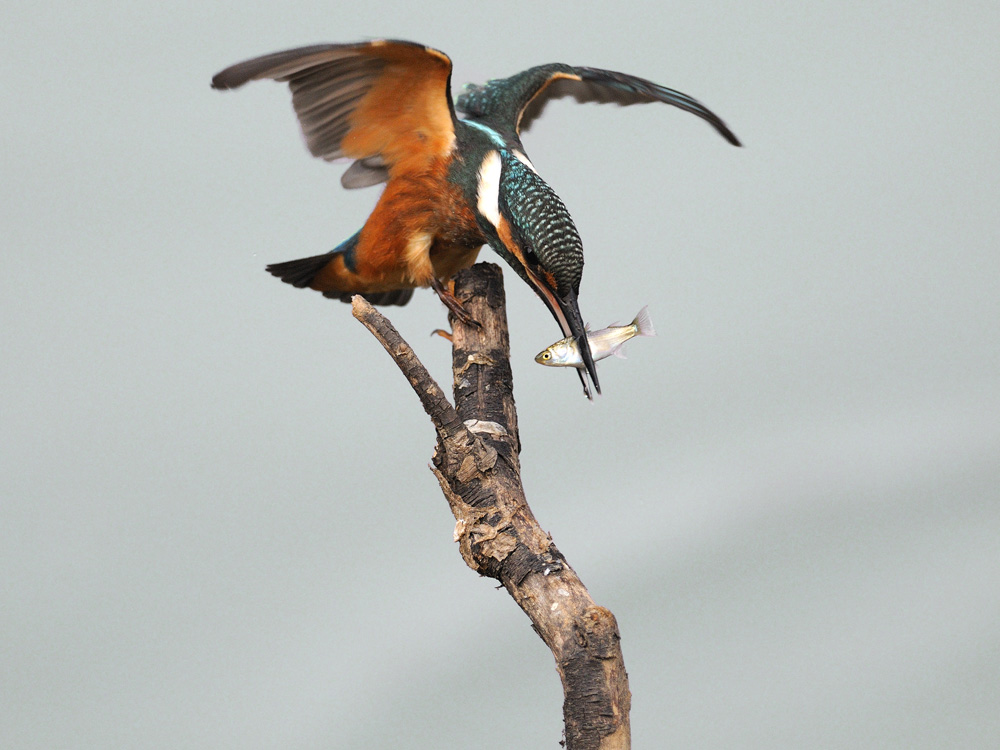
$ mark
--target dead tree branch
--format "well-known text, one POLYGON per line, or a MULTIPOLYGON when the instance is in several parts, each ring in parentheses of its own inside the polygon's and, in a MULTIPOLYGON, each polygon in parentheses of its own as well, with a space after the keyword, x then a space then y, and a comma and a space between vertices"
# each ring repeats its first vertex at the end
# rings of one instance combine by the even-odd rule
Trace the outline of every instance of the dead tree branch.
POLYGON ((520 448, 509 361, 509 343, 501 272, 496 265, 480 264, 456 277, 455 295, 482 327, 466 326, 452 316, 455 408, 451 404, 409 347, 385 318, 358 295, 353 300, 354 315, 377 337, 409 380, 434 424, 438 437, 432 467, 456 520, 454 537, 469 568, 499 581, 529 617, 535 629, 553 653, 563 686, 566 747, 570 750, 624 750, 630 747, 629 711, 630 697, 616 620, 610 611, 597 605, 547 533, 541 529, 526 502, 521 481, 518 455, 520 448))

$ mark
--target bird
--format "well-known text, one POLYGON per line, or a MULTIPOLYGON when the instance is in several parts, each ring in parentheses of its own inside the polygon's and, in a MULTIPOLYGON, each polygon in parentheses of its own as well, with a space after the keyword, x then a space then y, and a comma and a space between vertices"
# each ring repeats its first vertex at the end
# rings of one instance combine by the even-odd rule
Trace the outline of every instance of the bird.
POLYGON ((639 77, 604 69, 555 63, 535 66, 507 78, 489 80, 484 85, 467 84, 456 100, 451 95, 452 61, 444 52, 415 42, 379 38, 365 42, 310 45, 259 56, 227 67, 212 78, 213 89, 236 89, 253 80, 270 79, 289 84, 294 108, 310 154, 328 161, 351 161, 340 181, 345 189, 385 185, 363 227, 328 253, 268 265, 266 270, 283 281, 345 302, 358 293, 375 305, 406 305, 417 287, 431 287, 460 320, 474 322, 447 286, 452 276, 475 263, 482 245, 489 245, 541 298, 565 335, 578 341, 585 368, 578 370, 585 396, 593 398, 587 379, 600 394, 600 386, 578 301, 584 261, 582 240, 564 202, 538 174, 521 143, 521 134, 538 118, 548 101, 569 96, 579 102, 607 102, 623 105, 653 102, 670 104, 706 120, 731 145, 742 144, 720 118, 692 97, 639 77))

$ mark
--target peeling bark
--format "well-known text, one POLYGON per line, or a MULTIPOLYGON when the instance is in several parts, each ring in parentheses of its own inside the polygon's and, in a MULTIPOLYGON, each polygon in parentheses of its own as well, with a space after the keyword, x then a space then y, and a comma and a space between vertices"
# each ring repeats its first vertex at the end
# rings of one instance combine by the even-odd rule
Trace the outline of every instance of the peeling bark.
POLYGON ((454 294, 482 327, 468 326, 451 315, 455 408, 449 402, 406 343, 386 319, 359 296, 353 299, 354 315, 374 333, 412 384, 439 435, 431 466, 456 519, 454 535, 464 561, 473 570, 500 582, 531 620, 533 627, 553 653, 564 690, 565 746, 571 750, 622 750, 630 747, 629 715, 630 695, 614 614, 597 605, 547 533, 542 530, 527 504, 520 478, 520 444, 514 403, 502 275, 496 265, 479 264, 456 276, 454 294))

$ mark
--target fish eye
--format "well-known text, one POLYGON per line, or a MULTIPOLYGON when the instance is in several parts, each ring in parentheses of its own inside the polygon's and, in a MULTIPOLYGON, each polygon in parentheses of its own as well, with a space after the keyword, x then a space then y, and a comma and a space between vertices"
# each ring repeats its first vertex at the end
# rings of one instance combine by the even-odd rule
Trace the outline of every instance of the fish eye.
POLYGON ((547 352, 545 352, 542 354, 542 358, 546 360, 550 359, 551 357, 551 353, 547 352))

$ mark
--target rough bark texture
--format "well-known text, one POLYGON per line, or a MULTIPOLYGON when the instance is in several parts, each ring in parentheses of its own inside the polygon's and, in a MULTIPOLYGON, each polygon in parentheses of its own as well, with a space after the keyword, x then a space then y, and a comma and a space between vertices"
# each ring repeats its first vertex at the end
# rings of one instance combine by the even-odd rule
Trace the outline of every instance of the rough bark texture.
POLYGON ((482 327, 466 326, 452 316, 455 409, 451 405, 395 329, 361 297, 354 298, 354 314, 380 339, 416 390, 438 433, 432 468, 456 519, 454 538, 467 565, 478 573, 498 580, 530 618, 534 628, 553 653, 564 688, 565 746, 571 750, 622 750, 630 747, 629 713, 630 697, 616 620, 610 611, 597 605, 547 533, 541 529, 526 502, 521 481, 518 455, 520 448, 509 361, 509 346, 501 270, 491 264, 479 264, 455 278, 455 295, 482 327))

